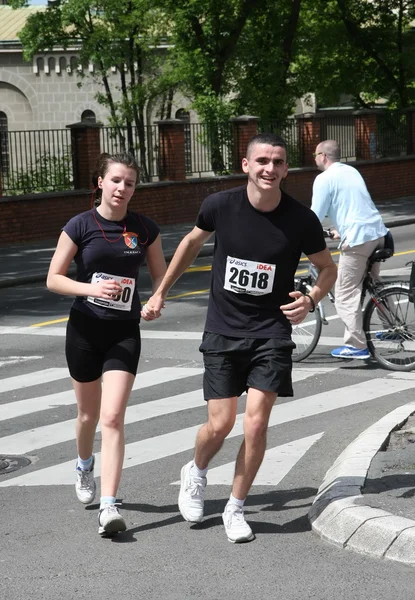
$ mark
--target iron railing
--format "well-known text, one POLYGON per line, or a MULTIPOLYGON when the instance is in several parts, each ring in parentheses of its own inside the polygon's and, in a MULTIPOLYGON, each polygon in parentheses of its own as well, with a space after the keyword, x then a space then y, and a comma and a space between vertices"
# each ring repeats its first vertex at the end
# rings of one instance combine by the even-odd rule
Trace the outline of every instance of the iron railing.
POLYGON ((158 129, 157 125, 145 126, 139 131, 136 126, 132 126, 129 133, 126 127, 102 127, 100 131, 100 143, 101 151, 112 154, 120 152, 128 152, 134 155, 140 167, 140 180, 143 182, 158 180, 159 170, 159 152, 158 129))
POLYGON ((73 186, 73 175, 70 131, 66 129, 53 130, 0 131, 0 160, 1 192, 6 195, 16 195, 39 192, 70 190, 73 186))
MULTIPOLYGON (((0 128, 0 195, 11 195, 73 189, 73 170, 71 148, 71 134, 70 129, 22 131, 10 131, 0 128)), ((233 173, 233 151, 235 142, 231 122, 208 124, 200 123, 184 123, 185 143, 185 162, 186 178, 233 173)), ((139 131, 133 126, 129 133, 126 128, 102 127, 100 131, 100 147, 103 152, 115 153, 121 151, 132 151, 141 167, 141 181, 158 181, 160 174, 159 145, 159 131, 157 125, 150 125, 139 131)), ((370 158, 397 157, 407 154, 411 147, 409 126, 410 122, 406 113, 380 111, 376 114, 377 122, 376 133, 372 132, 369 140, 370 158)), ((317 115, 320 120, 320 140, 334 139, 339 142, 342 160, 351 161, 362 155, 356 145, 355 116, 352 112, 348 114, 326 113, 322 112, 317 115)), ((304 147, 302 143, 300 118, 291 117, 284 121, 258 122, 258 132, 270 131, 280 134, 287 143, 289 167, 300 167, 305 164, 304 147)))

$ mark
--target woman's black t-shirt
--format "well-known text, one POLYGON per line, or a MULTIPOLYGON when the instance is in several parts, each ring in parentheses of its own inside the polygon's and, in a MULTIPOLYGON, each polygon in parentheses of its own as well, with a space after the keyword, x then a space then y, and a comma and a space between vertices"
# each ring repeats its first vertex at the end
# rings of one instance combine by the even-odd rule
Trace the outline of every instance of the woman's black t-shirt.
POLYGON ((91 316, 106 319, 134 319, 140 317, 141 305, 137 287, 140 266, 145 262, 147 247, 152 244, 159 234, 159 228, 154 221, 138 213, 128 212, 124 221, 109 221, 104 218, 93 208, 74 217, 62 229, 78 247, 74 260, 77 267, 76 281, 87 283, 95 282, 105 279, 117 279, 123 288, 122 294, 112 301, 89 297, 76 297, 72 307, 91 316))
POLYGON ((294 290, 294 276, 302 253, 309 255, 323 251, 326 247, 321 223, 311 210, 283 192, 278 208, 270 212, 262 212, 254 208, 248 200, 247 187, 243 186, 211 195, 203 201, 195 225, 204 231, 215 231, 215 240, 210 293, 205 331, 236 337, 291 339, 291 326, 279 307, 292 301, 288 294, 294 290))

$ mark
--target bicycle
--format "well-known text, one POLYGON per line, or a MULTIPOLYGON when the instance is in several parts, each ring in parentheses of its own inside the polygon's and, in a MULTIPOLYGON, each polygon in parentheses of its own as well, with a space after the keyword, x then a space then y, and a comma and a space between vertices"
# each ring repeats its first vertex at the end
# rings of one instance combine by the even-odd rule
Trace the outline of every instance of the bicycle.
MULTIPOLYGON (((361 298, 361 305, 363 312, 363 327, 366 337, 368 349, 372 357, 384 368, 395 371, 410 371, 415 369, 415 307, 414 303, 415 289, 415 261, 411 261, 406 265, 412 264, 411 278, 409 282, 387 282, 375 281, 371 275, 371 268, 375 262, 384 262, 394 254, 393 241, 390 236, 391 243, 384 248, 376 250, 369 258, 363 283, 361 298), (366 295, 370 298, 364 307, 366 295)), ((319 302, 314 313, 309 314, 301 324, 293 327, 293 340, 297 346, 293 353, 293 362, 299 362, 309 357, 318 344, 321 334, 323 325, 328 325, 323 302, 319 302)), ((309 293, 317 278, 318 272, 315 266, 311 264, 307 275, 294 278, 295 289, 304 293, 309 293)), ((335 300, 334 294, 331 290, 328 295, 329 300, 334 304, 335 300)), ((325 237, 331 237, 326 230, 325 237)))

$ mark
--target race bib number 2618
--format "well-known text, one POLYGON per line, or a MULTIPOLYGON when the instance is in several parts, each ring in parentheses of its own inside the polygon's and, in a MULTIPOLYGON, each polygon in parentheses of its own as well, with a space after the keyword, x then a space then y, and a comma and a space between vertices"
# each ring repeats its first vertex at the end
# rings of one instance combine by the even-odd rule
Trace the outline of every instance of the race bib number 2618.
POLYGON ((272 292, 275 274, 275 265, 231 257, 227 256, 227 261, 225 275, 224 288, 235 293, 242 293, 254 295, 264 295, 272 292))

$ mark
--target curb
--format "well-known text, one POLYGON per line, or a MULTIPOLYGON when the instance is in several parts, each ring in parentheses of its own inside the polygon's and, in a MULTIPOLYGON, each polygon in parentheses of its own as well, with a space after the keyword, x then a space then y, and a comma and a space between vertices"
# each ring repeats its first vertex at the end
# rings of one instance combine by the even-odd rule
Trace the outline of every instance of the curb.
POLYGON ((391 430, 400 427, 415 410, 415 402, 411 402, 396 409, 368 428, 353 441, 337 459, 327 472, 309 512, 308 517, 313 530, 324 540, 341 547, 363 554, 398 562, 415 567, 415 521, 394 515, 388 512, 371 506, 364 503, 364 497, 361 493, 372 459, 387 440, 391 430))

